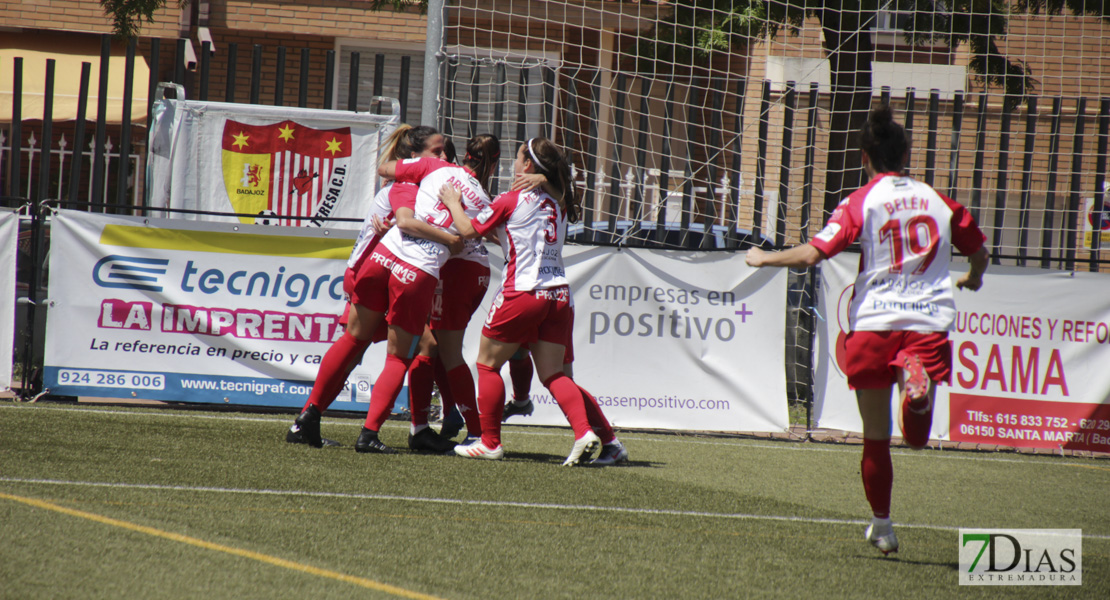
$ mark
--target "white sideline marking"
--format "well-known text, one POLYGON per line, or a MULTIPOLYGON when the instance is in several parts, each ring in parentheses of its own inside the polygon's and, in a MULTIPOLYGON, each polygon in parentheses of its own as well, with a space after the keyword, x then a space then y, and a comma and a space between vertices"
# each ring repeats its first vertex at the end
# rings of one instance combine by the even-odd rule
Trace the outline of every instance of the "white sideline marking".
MULTIPOLYGON (((526 508, 550 510, 600 512, 632 514, 694 517, 724 519, 788 522, 841 525, 866 525, 871 521, 856 519, 841 519, 736 513, 716 513, 710 512, 586 505, 573 505, 489 500, 468 500, 453 498, 441 498, 334 492, 319 492, 296 490, 251 489, 190 486, 75 481, 0 477, 0 482, 25 484, 71 486, 167 491, 174 491, 281 496, 294 496, 407 502, 488 507, 526 508)), ((898 522, 898 527, 944 531, 958 531, 961 527, 898 522)), ((1083 538, 1110 540, 1110 535, 1084 534, 1083 538)))
MULTIPOLYGON (((0 409, 47 410, 65 412, 81 412, 97 414, 166 418, 182 418, 208 420, 281 423, 288 425, 292 423, 291 415, 282 415, 271 417, 254 417, 161 412, 170 409, 157 408, 144 411, 121 410, 113 409, 37 406, 23 406, 15 404, 0 404, 0 409)), ((668 443, 762 449, 797 452, 859 453, 858 447, 822 447, 796 442, 771 444, 758 442, 735 441, 737 442, 683 439, 679 437, 641 437, 634 435, 619 435, 622 441, 632 440, 651 443, 668 443)), ((892 449, 892 456, 980 462, 1007 463, 1051 466, 1090 467, 1089 462, 1077 462, 1052 455, 1032 455, 1030 459, 985 455, 960 455, 953 451, 901 451, 892 449), (1052 456, 1052 461, 1038 460, 1052 456)), ((510 430, 512 436, 519 435, 541 437, 566 437, 567 433, 536 431, 515 427, 510 430)), ((358 419, 335 419, 328 422, 328 426, 335 425, 361 427, 364 423, 358 419)), ((385 427, 408 428, 410 424, 387 421, 385 427)))

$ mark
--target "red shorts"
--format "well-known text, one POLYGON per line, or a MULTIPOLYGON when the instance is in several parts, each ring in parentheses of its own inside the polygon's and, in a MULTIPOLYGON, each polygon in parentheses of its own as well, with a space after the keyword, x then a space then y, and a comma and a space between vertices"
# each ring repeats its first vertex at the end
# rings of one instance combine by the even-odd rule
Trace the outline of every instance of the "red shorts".
POLYGON ((948 382, 951 374, 952 354, 947 332, 881 331, 853 331, 848 333, 845 344, 847 359, 846 373, 851 389, 870 389, 886 387, 897 382, 898 372, 902 367, 901 356, 905 354, 914 354, 919 356, 930 378, 934 381, 948 382))
POLYGON ((434 330, 465 330, 472 316, 483 300, 487 292, 490 278, 490 268, 477 262, 463 259, 451 259, 441 268, 439 285, 436 290, 431 312, 430 328, 434 330))
MULTIPOLYGON (((349 313, 352 305, 350 299, 353 292, 356 275, 355 271, 351 268, 347 268, 344 275, 343 289, 348 299, 338 322, 345 328, 349 320, 349 313)), ((383 319, 379 324, 370 339, 371 343, 375 343, 385 341, 388 337, 388 323, 383 319)), ((360 260, 359 264, 366 261, 360 260)), ((368 252, 366 256, 370 256, 368 252)))
POLYGON ((491 306, 483 331, 484 336, 503 342, 527 344, 538 340, 563 345, 568 344, 573 324, 573 309, 570 304, 569 287, 542 290, 504 292, 499 291, 491 306))
MULTIPOLYGON (((573 336, 573 327, 574 307, 571 305, 571 325, 568 329, 568 334, 565 341, 565 349, 563 363, 565 365, 574 363, 573 336)), ((528 358, 528 354, 530 350, 528 344, 524 342, 513 358, 528 358)))
POLYGON ((349 296, 351 302, 377 312, 386 313, 385 323, 397 326, 416 337, 422 334, 429 314, 437 281, 435 277, 395 257, 386 247, 380 245, 363 263, 355 279, 349 296))

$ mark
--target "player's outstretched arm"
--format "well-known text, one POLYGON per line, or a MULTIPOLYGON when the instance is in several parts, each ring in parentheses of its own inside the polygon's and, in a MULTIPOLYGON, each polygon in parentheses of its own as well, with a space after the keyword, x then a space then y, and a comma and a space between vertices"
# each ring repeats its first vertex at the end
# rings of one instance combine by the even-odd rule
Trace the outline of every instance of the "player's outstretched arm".
POLYGON ((989 263, 989 254, 985 246, 969 257, 970 265, 969 271, 956 282, 957 289, 968 289, 972 291, 977 291, 982 287, 983 281, 982 277, 986 270, 989 263))
POLYGON ((815 247, 807 243, 783 251, 767 252, 757 247, 749 249, 746 256, 746 264, 753 267, 783 267, 802 268, 815 266, 827 257, 815 247))

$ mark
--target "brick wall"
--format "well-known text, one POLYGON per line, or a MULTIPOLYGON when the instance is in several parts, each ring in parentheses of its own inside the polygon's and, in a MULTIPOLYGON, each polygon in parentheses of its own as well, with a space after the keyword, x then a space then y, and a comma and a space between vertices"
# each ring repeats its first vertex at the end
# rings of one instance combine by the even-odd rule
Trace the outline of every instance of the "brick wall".
MULTIPOLYGON (((0 23, 8 27, 78 31, 96 33, 111 33, 111 23, 99 3, 93 0, 0 0, 0 23)), ((174 0, 170 0, 166 9, 156 13, 154 23, 143 23, 142 35, 151 36, 176 36, 181 9, 174 0)))

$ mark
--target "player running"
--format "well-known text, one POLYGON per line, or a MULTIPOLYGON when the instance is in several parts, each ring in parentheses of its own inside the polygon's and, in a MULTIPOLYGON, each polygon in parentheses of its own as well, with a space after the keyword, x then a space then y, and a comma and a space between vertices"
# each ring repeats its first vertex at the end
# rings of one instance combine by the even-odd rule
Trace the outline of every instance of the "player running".
POLYGON ((901 399, 900 420, 904 441, 913 449, 923 448, 929 439, 936 382, 950 380, 951 348, 947 338, 956 314, 949 264, 953 246, 970 259, 970 270, 956 282, 955 287, 978 291, 989 260, 984 237, 969 212, 962 205, 903 173, 910 148, 903 127, 894 121, 889 106, 872 110, 861 132, 862 163, 871 181, 839 204, 823 230, 811 242, 784 251, 766 253, 755 247, 748 251, 746 261, 749 266, 810 267, 844 250, 849 245, 859 240, 862 254, 849 314, 851 328, 846 341, 848 383, 856 392, 863 425, 862 481, 874 516, 865 533, 866 539, 885 554, 897 551, 899 544, 889 517, 893 474, 890 454, 892 385, 897 382, 901 399))

